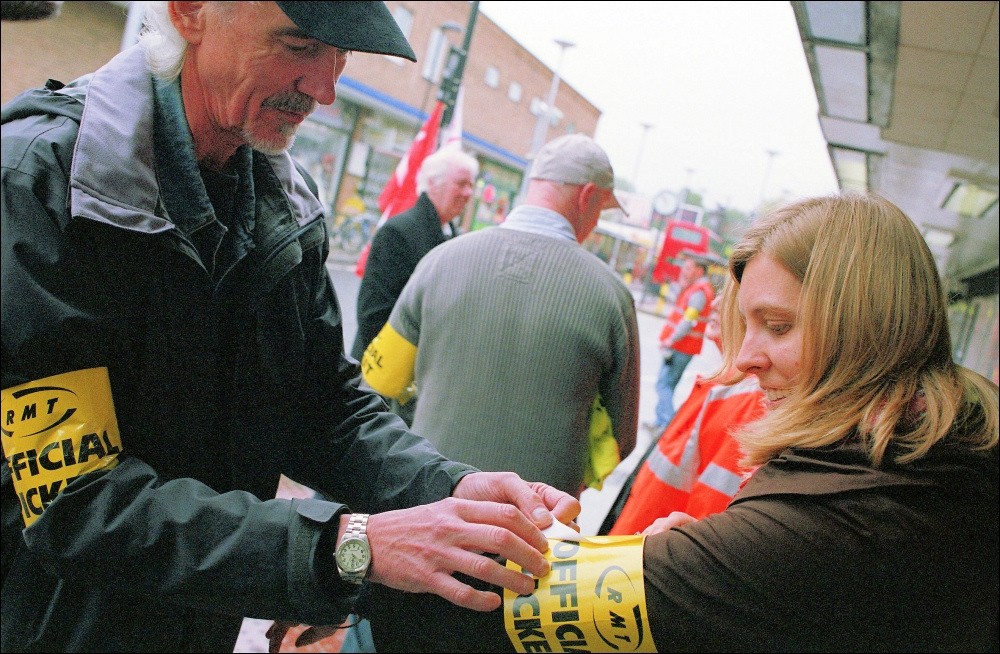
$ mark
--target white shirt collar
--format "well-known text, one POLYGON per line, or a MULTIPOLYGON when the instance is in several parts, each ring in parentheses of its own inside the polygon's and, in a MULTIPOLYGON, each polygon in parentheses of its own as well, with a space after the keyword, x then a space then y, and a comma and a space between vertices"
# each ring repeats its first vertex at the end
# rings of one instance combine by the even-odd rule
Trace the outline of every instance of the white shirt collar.
POLYGON ((559 239, 577 242, 575 231, 567 219, 555 211, 542 207, 527 205, 516 206, 498 227, 543 235, 559 239))

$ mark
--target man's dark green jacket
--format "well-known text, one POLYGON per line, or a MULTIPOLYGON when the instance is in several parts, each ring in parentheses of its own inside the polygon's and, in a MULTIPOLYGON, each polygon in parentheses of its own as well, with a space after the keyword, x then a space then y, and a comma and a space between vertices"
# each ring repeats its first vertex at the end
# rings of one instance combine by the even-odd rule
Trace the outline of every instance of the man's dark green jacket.
POLYGON ((344 355, 340 308, 325 267, 328 245, 321 207, 287 154, 268 156, 253 151, 250 199, 254 204, 238 256, 224 275, 211 275, 194 244, 196 231, 218 227, 210 203, 175 176, 177 159, 195 160, 192 147, 165 146, 163 116, 141 50, 126 50, 99 71, 64 87, 57 82, 14 99, 2 111, 2 387, 7 389, 54 375, 92 368, 107 367, 123 449, 116 468, 77 477, 26 530, 7 460, 2 466, 2 651, 231 651, 242 616, 331 625, 344 618, 357 594, 339 581, 330 556, 339 513, 347 511, 378 512, 444 499, 469 467, 446 460, 387 410, 380 397, 362 388, 357 364, 344 355), (273 500, 281 473, 320 492, 315 500, 273 500))

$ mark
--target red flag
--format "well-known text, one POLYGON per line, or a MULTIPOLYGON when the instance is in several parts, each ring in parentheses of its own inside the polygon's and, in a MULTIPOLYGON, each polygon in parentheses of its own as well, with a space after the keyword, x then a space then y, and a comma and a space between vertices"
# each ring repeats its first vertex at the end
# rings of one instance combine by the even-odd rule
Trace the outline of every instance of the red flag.
MULTIPOLYGON (((408 151, 400 161, 394 173, 387 182, 378 199, 378 204, 382 214, 376 229, 391 217, 414 206, 418 198, 416 180, 417 173, 425 158, 435 150, 444 106, 442 102, 438 101, 430 115, 415 137, 408 151)), ((356 267, 356 273, 359 277, 363 276, 370 245, 370 241, 360 254, 356 267)))

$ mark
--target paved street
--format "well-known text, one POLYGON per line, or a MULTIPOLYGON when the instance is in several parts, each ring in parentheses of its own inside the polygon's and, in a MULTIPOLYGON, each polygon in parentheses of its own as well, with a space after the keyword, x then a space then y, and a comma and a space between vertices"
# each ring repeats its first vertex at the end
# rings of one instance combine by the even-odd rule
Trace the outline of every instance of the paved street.
MULTIPOLYGON (((633 454, 626 458, 606 480, 602 491, 587 489, 581 496, 583 509, 579 522, 582 532, 586 534, 595 534, 625 479, 638 463, 638 459, 648 446, 650 437, 640 426, 638 443, 633 454)), ((662 317, 641 311, 637 313, 641 344, 641 370, 640 423, 653 419, 656 396, 654 385, 659 368, 659 361, 657 340, 663 321, 662 317)), ((360 280, 354 273, 355 259, 334 251, 329 258, 327 266, 341 304, 344 320, 345 342, 349 351, 357 329, 356 314, 356 301, 360 280)))

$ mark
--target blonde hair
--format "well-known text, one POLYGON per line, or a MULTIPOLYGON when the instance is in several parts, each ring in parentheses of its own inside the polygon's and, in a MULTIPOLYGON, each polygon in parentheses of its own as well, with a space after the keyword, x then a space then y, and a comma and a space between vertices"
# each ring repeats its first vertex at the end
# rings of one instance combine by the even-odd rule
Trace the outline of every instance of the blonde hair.
POLYGON ((722 316, 725 366, 733 366, 746 328, 737 308, 737 293, 747 262, 762 253, 780 263, 802 282, 798 319, 803 336, 800 379, 791 396, 762 419, 747 426, 737 436, 745 451, 744 465, 760 465, 790 447, 816 448, 831 445, 857 432, 865 444, 873 464, 879 467, 892 446, 892 455, 899 464, 923 458, 943 438, 982 450, 998 445, 997 387, 985 378, 956 364, 952 358, 947 305, 933 257, 915 224, 895 205, 875 194, 852 194, 806 199, 781 208, 753 223, 733 252, 723 297, 722 316))

